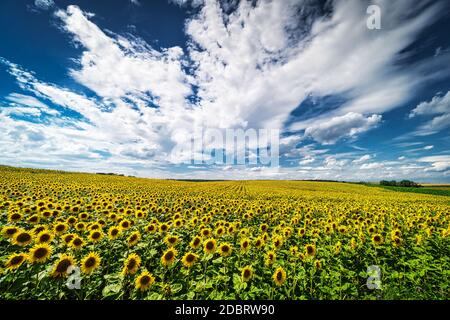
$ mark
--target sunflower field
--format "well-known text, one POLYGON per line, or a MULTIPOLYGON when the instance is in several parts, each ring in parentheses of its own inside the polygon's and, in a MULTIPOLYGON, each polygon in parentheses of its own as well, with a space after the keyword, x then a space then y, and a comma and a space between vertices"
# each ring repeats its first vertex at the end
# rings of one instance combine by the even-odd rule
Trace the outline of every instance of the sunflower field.
POLYGON ((159 180, 107 175, 73 173, 0 167, 0 294, 2 299, 265 299, 449 299, 450 292, 450 197, 400 192, 346 183, 287 181, 231 181, 197 182, 159 180))

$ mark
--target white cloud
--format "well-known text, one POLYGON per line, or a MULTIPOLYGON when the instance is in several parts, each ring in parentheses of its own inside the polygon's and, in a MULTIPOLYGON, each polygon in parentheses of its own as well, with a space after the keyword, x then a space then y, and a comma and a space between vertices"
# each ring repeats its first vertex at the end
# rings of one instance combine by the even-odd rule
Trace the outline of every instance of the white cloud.
POLYGON ((385 166, 383 163, 378 162, 375 162, 371 163, 365 163, 361 165, 360 169, 365 170, 381 169, 382 168, 385 166))
POLYGON ((353 137, 371 129, 380 123, 381 119, 381 115, 374 115, 367 117, 357 113, 350 112, 345 115, 331 118, 326 122, 320 123, 310 126, 305 129, 305 135, 309 136, 318 142, 326 145, 329 144, 334 144, 340 139, 346 137, 353 137))
POLYGON ((401 156, 397 158, 399 159, 398 160, 402 161, 406 159, 406 157, 405 156, 401 156))
POLYGON ((432 145, 428 145, 424 147, 423 150, 430 150, 434 148, 434 146, 432 145))
POLYGON ((431 171, 442 172, 450 168, 450 155, 441 155, 437 156, 433 156, 423 157, 418 159, 419 162, 431 163, 431 167, 430 167, 424 170, 429 171, 431 171))
POLYGON ((372 158, 372 156, 370 155, 364 155, 359 158, 352 161, 354 163, 359 164, 357 163, 362 163, 366 162, 372 158))
POLYGON ((415 133, 418 135, 430 135, 450 127, 450 90, 445 96, 439 95, 439 94, 433 97, 431 101, 427 102, 422 102, 415 108, 410 112, 409 117, 411 118, 419 116, 434 116, 430 121, 419 127, 419 130, 415 133))
POLYGON ((47 10, 54 6, 54 1, 52 0, 35 0, 34 3, 36 7, 43 10, 47 10))

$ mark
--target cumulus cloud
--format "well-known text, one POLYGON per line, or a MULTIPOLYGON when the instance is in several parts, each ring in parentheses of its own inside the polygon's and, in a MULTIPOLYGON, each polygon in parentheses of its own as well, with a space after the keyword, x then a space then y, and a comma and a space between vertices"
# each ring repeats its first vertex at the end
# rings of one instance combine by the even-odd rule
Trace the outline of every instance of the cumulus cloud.
POLYGON ((429 101, 422 102, 415 108, 410 112, 409 117, 412 118, 419 116, 433 116, 433 118, 419 128, 418 133, 420 135, 427 135, 432 134, 450 127, 450 91, 443 95, 439 94, 435 96, 429 101))
POLYGON ((373 128, 379 124, 381 120, 381 115, 374 115, 367 117, 357 113, 350 112, 345 115, 331 118, 328 122, 320 123, 307 127, 305 130, 305 135, 309 136, 318 142, 326 145, 335 144, 339 139, 347 137, 352 137, 369 130, 373 128))
POLYGON ((418 161, 421 162, 430 163, 432 166, 424 170, 427 171, 432 171, 441 172, 445 171, 450 168, 450 155, 440 155, 436 156, 432 156, 419 158, 418 161))

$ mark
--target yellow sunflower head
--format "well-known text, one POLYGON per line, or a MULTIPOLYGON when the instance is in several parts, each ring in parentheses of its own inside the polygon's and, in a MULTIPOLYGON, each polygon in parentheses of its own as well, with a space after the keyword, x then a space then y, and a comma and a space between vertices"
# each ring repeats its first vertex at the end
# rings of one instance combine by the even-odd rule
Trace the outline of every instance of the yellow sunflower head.
POLYGON ((182 263, 185 267, 189 268, 193 266, 198 259, 198 255, 195 254, 191 252, 187 252, 183 257, 182 259, 182 263))
POLYGON ((54 225, 54 232, 59 235, 65 233, 68 229, 69 228, 67 224, 63 222, 60 222, 54 225))
POLYGON ((266 253, 265 260, 266 265, 271 265, 275 262, 276 258, 276 254, 275 251, 269 251, 266 253))
POLYGON ((174 235, 167 235, 164 240, 165 243, 170 247, 172 247, 176 245, 179 241, 179 237, 174 235))
POLYGON ((141 237, 139 231, 135 231, 128 237, 127 241, 127 245, 130 247, 134 246, 140 241, 141 237))
POLYGON ((383 237, 379 234, 374 234, 372 238, 372 242, 376 245, 381 245, 383 242, 383 237))
POLYGON ((81 249, 84 245, 84 241, 81 237, 77 236, 75 236, 71 241, 69 244, 69 247, 75 250, 77 250, 81 249))
POLYGON ((14 235, 21 230, 21 229, 15 226, 6 226, 2 228, 2 236, 6 238, 13 238, 14 235))
POLYGON ((190 242, 190 246, 194 249, 197 249, 201 244, 201 238, 197 236, 190 242))
POLYGON ((226 257, 230 256, 232 252, 232 248, 231 244, 227 243, 222 243, 219 247, 219 253, 222 257, 226 257))
POLYGON ((89 237, 89 241, 96 243, 100 241, 103 237, 103 233, 99 230, 94 230, 90 232, 89 237))
POLYGON ((116 226, 111 226, 108 231, 108 235, 109 239, 113 240, 117 239, 120 235, 121 234, 121 230, 120 228, 116 226))
POLYGON ((89 254, 84 257, 81 261, 81 269, 82 273, 86 274, 90 274, 94 272, 100 266, 101 262, 101 258, 99 254, 94 252, 90 252, 89 254))
POLYGON ((40 243, 42 244, 37 244, 33 247, 32 247, 27 255, 29 261, 34 264, 35 263, 43 263, 49 259, 53 251, 52 247, 50 246, 46 243, 40 243))
POLYGON ((251 279, 253 275, 253 271, 252 267, 247 265, 242 269, 241 274, 242 281, 246 282, 250 280, 252 280, 251 279))
POLYGON ((250 248, 250 240, 247 238, 243 238, 240 243, 240 245, 241 251, 245 253, 246 251, 247 253, 250 248))
POLYGON ((51 273, 52 277, 65 277, 69 274, 67 272, 70 266, 75 266, 76 264, 75 258, 71 255, 63 254, 59 257, 59 259, 55 264, 51 273))
POLYGON ((315 256, 316 252, 316 248, 314 244, 307 244, 305 247, 305 255, 309 257, 311 257, 315 256))
POLYGON ((143 271, 137 278, 136 276, 135 285, 136 290, 140 290, 142 292, 146 291, 152 286, 155 281, 155 279, 152 275, 152 274, 147 271, 143 271))
POLYGON ((209 254, 211 254, 215 252, 216 248, 216 240, 212 238, 208 239, 204 242, 204 251, 209 254))
POLYGON ((272 277, 273 280, 277 286, 280 286, 285 282, 286 278, 286 273, 284 269, 282 267, 278 267, 275 271, 272 277))
POLYGON ((135 274, 138 270, 141 264, 141 259, 137 254, 133 253, 127 257, 127 258, 124 263, 124 266, 122 270, 122 274, 124 275, 131 274, 135 274))
POLYGON ((14 245, 22 246, 22 247, 27 245, 31 243, 33 240, 33 236, 30 232, 23 230, 21 230, 17 232, 13 235, 12 242, 14 245))
POLYGON ((7 259, 5 266, 7 270, 14 270, 20 267, 27 259, 27 255, 23 253, 13 253, 15 254, 11 254, 7 259))
POLYGON ((161 258, 161 261, 162 265, 167 267, 173 264, 176 258, 177 252, 178 254, 177 250, 172 247, 170 248, 164 252, 161 258))

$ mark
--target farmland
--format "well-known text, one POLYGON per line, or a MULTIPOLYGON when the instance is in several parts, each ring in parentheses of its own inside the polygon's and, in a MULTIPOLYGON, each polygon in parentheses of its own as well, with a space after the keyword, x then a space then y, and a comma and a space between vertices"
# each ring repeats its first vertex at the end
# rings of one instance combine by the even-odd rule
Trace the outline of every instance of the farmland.
POLYGON ((355 184, 326 182, 286 181, 220 181, 204 182, 172 181, 105 175, 74 173, 0 167, 0 293, 2 299, 296 299, 448 299, 450 287, 450 198, 446 196, 401 192, 355 184), (367 273, 369 266, 377 266, 378 274, 367 273), (368 286, 368 279, 377 280, 368 286))

